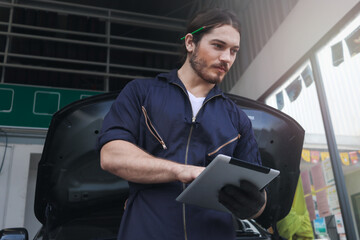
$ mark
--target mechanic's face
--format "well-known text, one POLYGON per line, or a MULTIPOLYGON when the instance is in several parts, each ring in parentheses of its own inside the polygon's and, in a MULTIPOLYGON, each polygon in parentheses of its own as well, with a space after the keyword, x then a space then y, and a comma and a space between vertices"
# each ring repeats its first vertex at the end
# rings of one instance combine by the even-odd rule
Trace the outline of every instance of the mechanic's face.
POLYGON ((217 28, 211 30, 209 33, 205 34, 195 47, 190 57, 190 63, 192 67, 199 77, 205 81, 212 84, 217 84, 221 82, 228 71, 234 62, 238 51, 239 50, 240 36, 239 32, 236 29, 229 25, 224 25, 217 28))

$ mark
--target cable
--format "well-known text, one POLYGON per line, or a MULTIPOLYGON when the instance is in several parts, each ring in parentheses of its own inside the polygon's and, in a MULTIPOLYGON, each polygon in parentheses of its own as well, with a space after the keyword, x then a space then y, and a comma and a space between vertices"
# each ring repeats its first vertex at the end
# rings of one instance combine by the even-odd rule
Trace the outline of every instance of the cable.
POLYGON ((6 154, 8 143, 8 137, 6 132, 1 129, 0 128, 0 132, 3 132, 5 136, 5 147, 3 156, 2 161, 0 167, 0 175, 5 161, 5 159, 6 154))

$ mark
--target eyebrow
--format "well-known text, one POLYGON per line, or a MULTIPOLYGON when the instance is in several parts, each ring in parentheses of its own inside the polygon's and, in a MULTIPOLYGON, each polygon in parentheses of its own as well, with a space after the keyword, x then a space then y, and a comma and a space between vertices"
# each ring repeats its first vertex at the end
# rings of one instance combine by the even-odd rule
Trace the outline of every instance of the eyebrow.
MULTIPOLYGON (((219 42, 225 45, 229 45, 224 41, 219 39, 213 39, 209 41, 214 42, 219 42)), ((233 47, 237 48, 240 48, 240 46, 238 45, 236 45, 231 48, 235 48, 233 47)))

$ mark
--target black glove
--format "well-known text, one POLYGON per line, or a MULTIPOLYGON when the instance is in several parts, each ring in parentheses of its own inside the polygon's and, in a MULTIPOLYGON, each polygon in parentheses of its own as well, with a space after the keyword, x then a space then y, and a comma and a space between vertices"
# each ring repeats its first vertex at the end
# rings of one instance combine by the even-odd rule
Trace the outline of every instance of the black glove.
POLYGON ((259 191, 255 185, 245 180, 240 182, 240 187, 232 185, 226 185, 220 190, 218 199, 220 203, 221 203, 237 217, 241 219, 248 219, 256 215, 264 205, 266 200, 265 199, 265 194, 266 196, 265 190, 259 191))

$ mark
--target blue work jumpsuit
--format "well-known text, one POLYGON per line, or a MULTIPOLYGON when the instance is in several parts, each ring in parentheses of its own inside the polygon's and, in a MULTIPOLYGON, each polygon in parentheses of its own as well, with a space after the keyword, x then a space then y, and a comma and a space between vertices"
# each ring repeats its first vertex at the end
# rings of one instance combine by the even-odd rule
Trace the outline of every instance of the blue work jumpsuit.
MULTIPOLYGON (((177 69, 168 73, 161 74, 153 79, 136 79, 127 84, 114 102, 109 112, 105 117, 98 143, 100 147, 112 140, 126 140, 138 146, 155 156, 183 164, 189 164, 199 166, 206 166, 219 153, 231 156, 260 165, 261 161, 256 141, 253 132, 251 122, 245 113, 216 86, 210 91, 197 115, 193 117, 191 104, 185 87, 177 75, 177 69)), ((231 214, 180 203, 175 200, 187 185, 180 182, 173 182, 161 184, 141 184, 129 182, 130 192, 126 208, 121 223, 118 239, 125 240, 143 240, 147 239, 166 240, 197 240, 201 239, 212 240, 235 240, 235 233, 231 214)))

